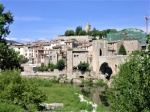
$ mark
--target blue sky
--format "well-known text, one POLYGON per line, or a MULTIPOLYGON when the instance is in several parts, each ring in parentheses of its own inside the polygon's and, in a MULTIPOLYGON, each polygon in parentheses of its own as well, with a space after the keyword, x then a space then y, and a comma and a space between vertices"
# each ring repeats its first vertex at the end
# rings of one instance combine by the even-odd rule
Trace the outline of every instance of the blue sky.
MULTIPOLYGON (((146 15, 150 17, 150 1, 148 0, 0 0, 0 4, 1 2, 5 7, 5 11, 6 11, 10 10, 14 16, 14 20, 13 24, 11 24, 10 28, 11 32, 7 38, 21 42, 32 42, 38 40, 50 40, 58 36, 59 35, 63 35, 66 30, 71 30, 69 29, 75 30, 77 26, 82 26, 83 30, 84 29, 87 22, 89 22, 93 30, 94 27, 99 30, 114 28, 118 30, 120 30, 126 28, 137 28, 141 29, 145 31, 146 27, 144 18, 146 15)), ((149 31, 150 33, 150 29, 149 27, 149 31)))

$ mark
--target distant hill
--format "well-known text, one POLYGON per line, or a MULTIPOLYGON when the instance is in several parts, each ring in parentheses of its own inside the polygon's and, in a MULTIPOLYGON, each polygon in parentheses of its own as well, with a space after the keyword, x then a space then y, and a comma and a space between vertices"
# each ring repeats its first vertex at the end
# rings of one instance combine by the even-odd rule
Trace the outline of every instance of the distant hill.
POLYGON ((7 43, 12 43, 12 44, 16 43, 19 44, 23 44, 21 43, 16 41, 10 40, 6 40, 7 43))

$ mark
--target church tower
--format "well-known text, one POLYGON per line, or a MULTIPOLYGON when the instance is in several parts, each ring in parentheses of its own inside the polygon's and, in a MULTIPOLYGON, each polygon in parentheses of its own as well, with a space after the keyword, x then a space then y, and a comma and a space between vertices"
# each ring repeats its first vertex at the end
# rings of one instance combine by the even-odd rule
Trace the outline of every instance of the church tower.
POLYGON ((88 22, 85 27, 85 29, 86 33, 91 30, 91 26, 88 22))

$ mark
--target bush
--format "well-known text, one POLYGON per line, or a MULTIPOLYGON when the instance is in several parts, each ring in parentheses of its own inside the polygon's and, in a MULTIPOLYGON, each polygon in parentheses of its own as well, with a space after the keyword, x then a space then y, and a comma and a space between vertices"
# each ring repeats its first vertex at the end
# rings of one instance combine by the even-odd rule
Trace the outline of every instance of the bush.
POLYGON ((0 103, 0 112, 27 112, 19 106, 18 106, 14 104, 4 103, 0 103))
POLYGON ((98 82, 96 84, 101 87, 105 86, 106 85, 102 79, 98 80, 98 82))
POLYGON ((148 52, 136 54, 137 55, 131 55, 129 61, 120 66, 120 70, 119 72, 113 80, 111 88, 109 88, 107 94, 108 100, 110 105, 114 111, 120 111, 124 112, 128 111, 135 112, 146 112, 150 111, 150 75, 150 52, 149 50, 148 52))
POLYGON ((84 72, 88 70, 89 70, 89 64, 84 62, 81 62, 78 66, 78 70, 84 72))
POLYGON ((48 68, 50 68, 50 71, 54 71, 55 68, 56 70, 56 65, 52 63, 48 63, 48 68))
POLYGON ((65 67, 65 61, 62 59, 58 61, 57 64, 57 69, 59 70, 63 70, 65 67))
POLYGON ((1 83, 0 90, 0 102, 4 102, 19 105, 25 109, 28 110, 30 110, 30 105, 35 105, 35 107, 40 103, 44 101, 45 101, 46 97, 44 93, 40 90, 39 90, 38 86, 35 81, 34 79, 22 78, 17 70, 7 70, 1 73, 0 74, 0 85, 1 83))
POLYGON ((48 66, 43 65, 39 67, 38 66, 38 71, 44 72, 42 71, 48 71, 48 66))
POLYGON ((126 55, 126 53, 127 55, 126 50, 123 44, 122 44, 119 49, 119 54, 126 55))

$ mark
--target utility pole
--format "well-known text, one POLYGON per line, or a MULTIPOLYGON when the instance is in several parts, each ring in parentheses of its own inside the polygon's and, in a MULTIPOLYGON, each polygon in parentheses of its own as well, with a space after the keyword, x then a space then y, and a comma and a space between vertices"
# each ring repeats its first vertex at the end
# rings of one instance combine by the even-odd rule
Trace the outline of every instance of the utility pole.
POLYGON ((147 17, 145 17, 146 21, 146 30, 147 34, 149 34, 148 29, 148 22, 149 18, 147 17))

